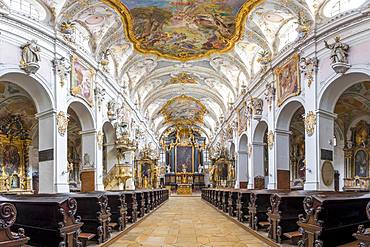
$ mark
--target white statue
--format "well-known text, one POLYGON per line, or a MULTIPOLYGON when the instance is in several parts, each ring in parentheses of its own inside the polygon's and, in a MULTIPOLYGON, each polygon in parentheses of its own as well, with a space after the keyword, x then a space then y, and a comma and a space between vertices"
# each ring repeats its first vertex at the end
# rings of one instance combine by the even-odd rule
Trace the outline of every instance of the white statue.
POLYGON ((21 46, 22 52, 22 61, 24 64, 37 63, 41 60, 40 57, 40 48, 37 44, 37 42, 36 40, 33 40, 29 41, 24 45, 21 46))
POLYGON ((335 42, 332 44, 328 44, 327 41, 323 41, 325 42, 325 47, 331 50, 331 60, 333 64, 336 63, 343 63, 347 64, 348 62, 348 54, 349 46, 346 44, 342 43, 340 38, 338 35, 335 39, 335 42))

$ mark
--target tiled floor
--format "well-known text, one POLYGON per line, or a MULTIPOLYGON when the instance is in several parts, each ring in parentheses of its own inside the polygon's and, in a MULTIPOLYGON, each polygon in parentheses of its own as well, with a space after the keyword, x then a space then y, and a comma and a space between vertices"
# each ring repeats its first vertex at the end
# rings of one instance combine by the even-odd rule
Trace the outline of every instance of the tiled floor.
POLYGON ((256 238, 238 225, 231 221, 201 200, 200 197, 171 197, 169 201, 133 229, 110 246, 113 247, 122 247, 127 246, 134 247, 138 246, 157 247, 179 246, 184 247, 208 247, 225 246, 230 247, 234 246, 257 247, 268 246, 256 238))

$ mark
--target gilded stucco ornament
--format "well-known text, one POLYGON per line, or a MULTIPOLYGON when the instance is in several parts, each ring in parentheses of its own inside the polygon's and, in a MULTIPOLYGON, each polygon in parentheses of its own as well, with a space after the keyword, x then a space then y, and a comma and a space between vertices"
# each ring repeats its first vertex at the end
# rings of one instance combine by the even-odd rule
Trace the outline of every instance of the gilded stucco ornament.
POLYGON ((271 129, 268 133, 267 138, 268 147, 271 149, 272 149, 274 142, 274 133, 271 129))
POLYGON ((310 87, 314 79, 314 72, 317 70, 318 66, 318 59, 316 58, 309 58, 301 57, 300 60, 300 70, 301 72, 305 77, 306 78, 308 87, 310 87))
POLYGON ((331 57, 330 55, 331 61, 331 65, 333 69, 336 73, 344 74, 350 67, 350 65, 348 62, 348 52, 350 47, 346 44, 341 42, 341 37, 337 36, 334 43, 330 44, 327 43, 327 41, 323 41, 325 42, 325 47, 331 50, 331 57))
POLYGON ((316 122, 316 116, 314 112, 310 111, 309 111, 306 116, 304 121, 305 125, 305 129, 308 136, 312 136, 314 133, 316 122))
POLYGON ((61 87, 64 87, 65 84, 69 74, 71 71, 71 67, 66 58, 64 57, 60 57, 62 58, 56 58, 52 61, 54 68, 58 75, 59 76, 60 82, 61 87))
POLYGON ((266 50, 261 50, 263 51, 258 52, 259 57, 257 59, 257 63, 258 61, 261 65, 263 70, 265 70, 266 69, 268 64, 272 61, 272 58, 270 52, 266 50))
POLYGON ((304 39, 307 35, 310 30, 311 22, 311 21, 306 18, 303 11, 299 11, 298 14, 298 20, 297 22, 298 26, 296 30, 297 30, 298 34, 298 38, 300 39, 304 39))
POLYGON ((64 136, 66 132, 68 125, 69 120, 67 114, 62 111, 60 111, 57 115, 57 125, 58 131, 61 136, 64 136))
POLYGON ((103 143, 104 135, 102 131, 100 129, 97 134, 97 144, 100 150, 103 146, 103 143))
POLYGON ((28 74, 35 74, 39 69, 40 68, 39 63, 41 60, 40 52, 41 50, 39 46, 37 44, 37 40, 33 40, 29 41, 25 44, 21 46, 20 47, 22 51, 21 54, 20 68, 26 72, 28 74))
POLYGON ((109 56, 111 56, 111 51, 110 49, 106 49, 102 54, 102 59, 101 57, 100 63, 102 67, 103 71, 108 72, 109 72, 108 69, 109 71, 108 67, 109 63, 109 56))
POLYGON ((74 43, 75 41, 75 34, 74 36, 75 28, 75 23, 69 20, 65 20, 67 21, 63 21, 60 26, 60 29, 59 29, 62 34, 64 39, 69 42, 74 43))

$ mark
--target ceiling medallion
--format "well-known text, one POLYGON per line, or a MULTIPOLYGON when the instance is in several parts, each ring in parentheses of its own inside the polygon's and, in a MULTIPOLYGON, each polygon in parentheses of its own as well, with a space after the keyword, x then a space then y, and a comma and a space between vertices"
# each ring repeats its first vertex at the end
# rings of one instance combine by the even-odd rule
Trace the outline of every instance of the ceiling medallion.
POLYGON ((240 38, 244 31, 246 17, 252 10, 256 6, 264 0, 221 0, 217 1, 211 0, 156 0, 158 1, 146 0, 135 1, 129 0, 103 0, 121 15, 124 23, 126 36, 133 43, 136 50, 145 54, 154 54, 164 58, 186 61, 210 56, 212 54, 226 52, 233 48, 235 44, 240 38))
POLYGON ((170 79, 169 84, 197 84, 197 81, 189 74, 185 72, 181 72, 177 74, 170 79))
POLYGON ((203 103, 196 99, 190 96, 182 95, 173 98, 168 101, 162 108, 160 112, 165 118, 164 124, 170 123, 177 125, 187 125, 204 124, 204 116, 207 112, 207 110, 203 103))

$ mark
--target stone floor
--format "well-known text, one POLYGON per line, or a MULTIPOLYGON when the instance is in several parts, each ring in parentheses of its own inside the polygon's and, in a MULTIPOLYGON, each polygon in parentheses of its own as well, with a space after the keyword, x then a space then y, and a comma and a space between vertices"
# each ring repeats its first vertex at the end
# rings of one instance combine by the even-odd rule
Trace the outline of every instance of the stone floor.
POLYGON ((175 247, 179 246, 184 247, 208 247, 225 246, 230 247, 234 246, 257 247, 268 246, 235 223, 231 221, 201 200, 201 197, 171 197, 170 200, 128 233, 109 246, 114 247, 122 247, 127 246, 134 247, 138 246, 157 247, 167 247, 171 246, 175 247))

